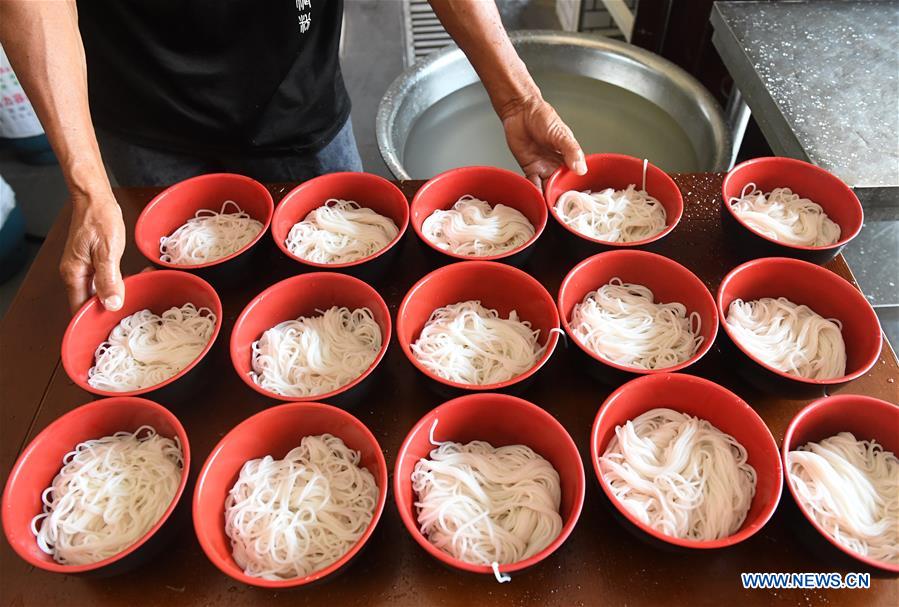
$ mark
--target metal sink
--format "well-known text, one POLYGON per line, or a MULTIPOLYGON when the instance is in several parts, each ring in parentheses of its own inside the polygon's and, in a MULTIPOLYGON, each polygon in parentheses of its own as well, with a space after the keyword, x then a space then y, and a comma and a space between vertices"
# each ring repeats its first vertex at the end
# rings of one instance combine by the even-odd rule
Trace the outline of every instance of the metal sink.
MULTIPOLYGON (((727 170, 729 162, 730 138, 720 106, 699 82, 676 65, 652 53, 625 43, 592 35, 552 31, 522 31, 509 34, 514 46, 532 73, 543 72, 564 74, 596 80, 623 88, 658 106, 682 129, 695 153, 697 171, 727 170)), ((381 155, 394 176, 400 179, 421 178, 429 175, 411 175, 404 165, 403 155, 411 131, 420 117, 434 104, 461 89, 478 82, 478 77, 462 52, 454 45, 430 55, 407 69, 394 81, 381 100, 377 117, 376 132, 381 155)))

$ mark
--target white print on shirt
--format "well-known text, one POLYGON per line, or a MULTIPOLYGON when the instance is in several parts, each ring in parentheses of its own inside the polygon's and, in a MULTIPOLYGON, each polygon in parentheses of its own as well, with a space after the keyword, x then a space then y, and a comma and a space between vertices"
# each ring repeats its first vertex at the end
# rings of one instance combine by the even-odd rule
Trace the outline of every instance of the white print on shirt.
POLYGON ((312 0, 295 0, 295 5, 300 14, 298 16, 299 29, 301 34, 305 34, 311 27, 311 13, 303 12, 308 8, 311 12, 312 4, 312 0))

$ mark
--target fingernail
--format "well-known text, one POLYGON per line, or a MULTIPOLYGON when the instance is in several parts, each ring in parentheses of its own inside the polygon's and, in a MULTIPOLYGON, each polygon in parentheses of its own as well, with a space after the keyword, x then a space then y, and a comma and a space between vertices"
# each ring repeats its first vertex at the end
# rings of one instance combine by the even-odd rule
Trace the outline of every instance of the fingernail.
POLYGON ((114 311, 119 309, 122 305, 122 298, 116 294, 105 299, 103 302, 104 307, 108 310, 114 311))
POLYGON ((587 166, 585 160, 578 160, 575 165, 575 172, 581 175, 587 174, 587 166))

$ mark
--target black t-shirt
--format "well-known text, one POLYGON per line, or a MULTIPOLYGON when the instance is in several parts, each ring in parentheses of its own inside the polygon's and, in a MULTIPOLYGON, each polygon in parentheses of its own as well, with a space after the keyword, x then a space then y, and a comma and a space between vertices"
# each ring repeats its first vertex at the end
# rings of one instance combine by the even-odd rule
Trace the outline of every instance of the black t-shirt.
POLYGON ((91 112, 96 125, 135 142, 170 150, 257 153, 316 151, 328 143, 349 116, 350 104, 340 71, 338 53, 344 0, 78 0, 79 22, 86 54, 91 112))

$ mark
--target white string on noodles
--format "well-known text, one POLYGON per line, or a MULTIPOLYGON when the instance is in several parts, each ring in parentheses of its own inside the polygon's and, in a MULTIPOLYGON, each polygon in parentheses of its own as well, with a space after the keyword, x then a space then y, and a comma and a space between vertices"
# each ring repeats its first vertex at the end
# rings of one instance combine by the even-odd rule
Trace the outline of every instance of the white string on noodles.
POLYGON ((225 533, 230 539, 234 559, 247 575, 270 580, 283 580, 309 575, 327 567, 340 559, 358 542, 371 522, 378 501, 379 491, 372 473, 360 465, 361 453, 351 449, 338 437, 328 434, 302 437, 300 444, 278 461, 270 456, 248 461, 242 467, 238 479, 225 499, 225 533))
POLYGON ((509 445, 495 448, 487 442, 474 441, 467 444, 444 442, 431 451, 428 459, 422 459, 417 462, 411 476, 412 486, 416 496, 417 520, 423 533, 437 548, 464 562, 492 566, 499 582, 509 580, 499 573, 498 565, 515 563, 535 555, 552 543, 562 531, 562 520, 559 514, 561 491, 559 475, 550 463, 525 445, 509 445))
POLYGON ((603 480, 622 506, 644 524, 663 534, 681 539, 709 541, 729 537, 739 530, 749 510, 756 487, 756 471, 747 462, 747 451, 731 436, 724 433, 705 420, 665 408, 656 408, 616 427, 615 434, 599 461, 603 480))
POLYGON ((541 346, 538 342, 540 331, 532 329, 530 321, 521 321, 516 311, 512 310, 507 319, 500 317, 498 310, 484 308, 479 301, 471 300, 441 307, 434 310, 411 348, 414 355, 428 370, 442 378, 455 382, 472 385, 487 385, 506 381, 524 373, 535 365, 546 349, 546 345, 541 346))
POLYGON ((255 383, 265 389, 285 396, 306 397, 331 392, 351 382, 364 373, 374 361, 382 346, 382 333, 369 308, 350 309, 334 306, 325 311, 317 310, 318 315, 285 321, 265 331, 259 340, 252 344, 252 369, 250 375, 255 383))
POLYGON ((100 344, 95 353, 95 362, 88 372, 88 382, 93 388, 117 392, 136 390, 159 384, 180 372, 198 357, 211 339, 216 323, 216 316, 210 309, 187 303, 179 307, 173 307, 158 315, 146 308, 122 319, 112 331, 106 341, 100 344))
POLYGON ((786 461, 789 479, 804 510, 837 542, 852 551, 879 561, 899 564, 899 458, 873 440, 857 440, 852 433, 843 432, 818 442, 811 442, 787 454, 786 461))
POLYGON ((330 264, 350 263, 370 256, 384 248, 397 236, 399 230, 393 220, 380 214, 353 201, 333 199, 328 199, 324 205, 310 212, 304 219, 293 226, 286 239, 285 244, 289 251, 298 257, 315 263, 330 264))
POLYGON ((143 537, 162 517, 174 498, 181 481, 183 457, 180 441, 160 436, 152 426, 142 426, 134 432, 118 432, 112 435, 80 443, 63 458, 63 466, 48 488, 42 494, 43 512, 32 519, 31 527, 40 549, 62 564, 74 566, 95 563, 119 554, 143 537))
POLYGON ((736 340, 752 354, 767 364, 783 372, 805 378, 828 379, 843 377, 846 373, 846 348, 841 331, 842 323, 837 319, 825 319, 807 306, 796 304, 784 297, 744 301, 736 298, 729 306, 726 322, 736 340))
POLYGON ((228 200, 223 205, 220 212, 207 209, 198 210, 193 218, 189 219, 169 236, 161 237, 159 248, 161 261, 178 265, 191 266, 207 263, 226 257, 240 250, 252 241, 263 230, 263 224, 242 210, 234 201, 228 200), (229 207, 233 207, 233 211, 229 212, 229 207))
POLYGON ((666 228, 667 216, 664 206, 646 191, 646 175, 649 162, 644 158, 642 189, 637 190, 635 184, 631 184, 624 190, 616 190, 608 188, 598 192, 570 190, 560 195, 555 204, 556 213, 562 221, 577 232, 591 238, 608 242, 632 242, 644 240, 662 232, 666 228))
POLYGON ((820 205, 795 193, 789 188, 776 188, 765 194, 752 183, 748 183, 743 189, 739 197, 730 197, 729 202, 733 211, 753 230, 777 241, 792 245, 814 247, 831 245, 839 241, 841 234, 841 227, 828 217, 820 205))
POLYGON ((440 249, 447 250, 455 254, 477 257, 497 255, 513 250, 531 240, 535 233, 534 225, 518 210, 500 203, 493 207, 487 202, 465 194, 456 201, 450 210, 437 209, 422 222, 422 232, 429 241, 440 249))
POLYGON ((641 369, 662 369, 682 363, 695 355, 703 341, 700 315, 694 311, 689 314, 682 303, 655 303, 652 291, 645 286, 623 282, 616 276, 607 284, 587 294, 581 303, 574 305, 570 326, 575 337, 597 355, 618 364, 641 369))

